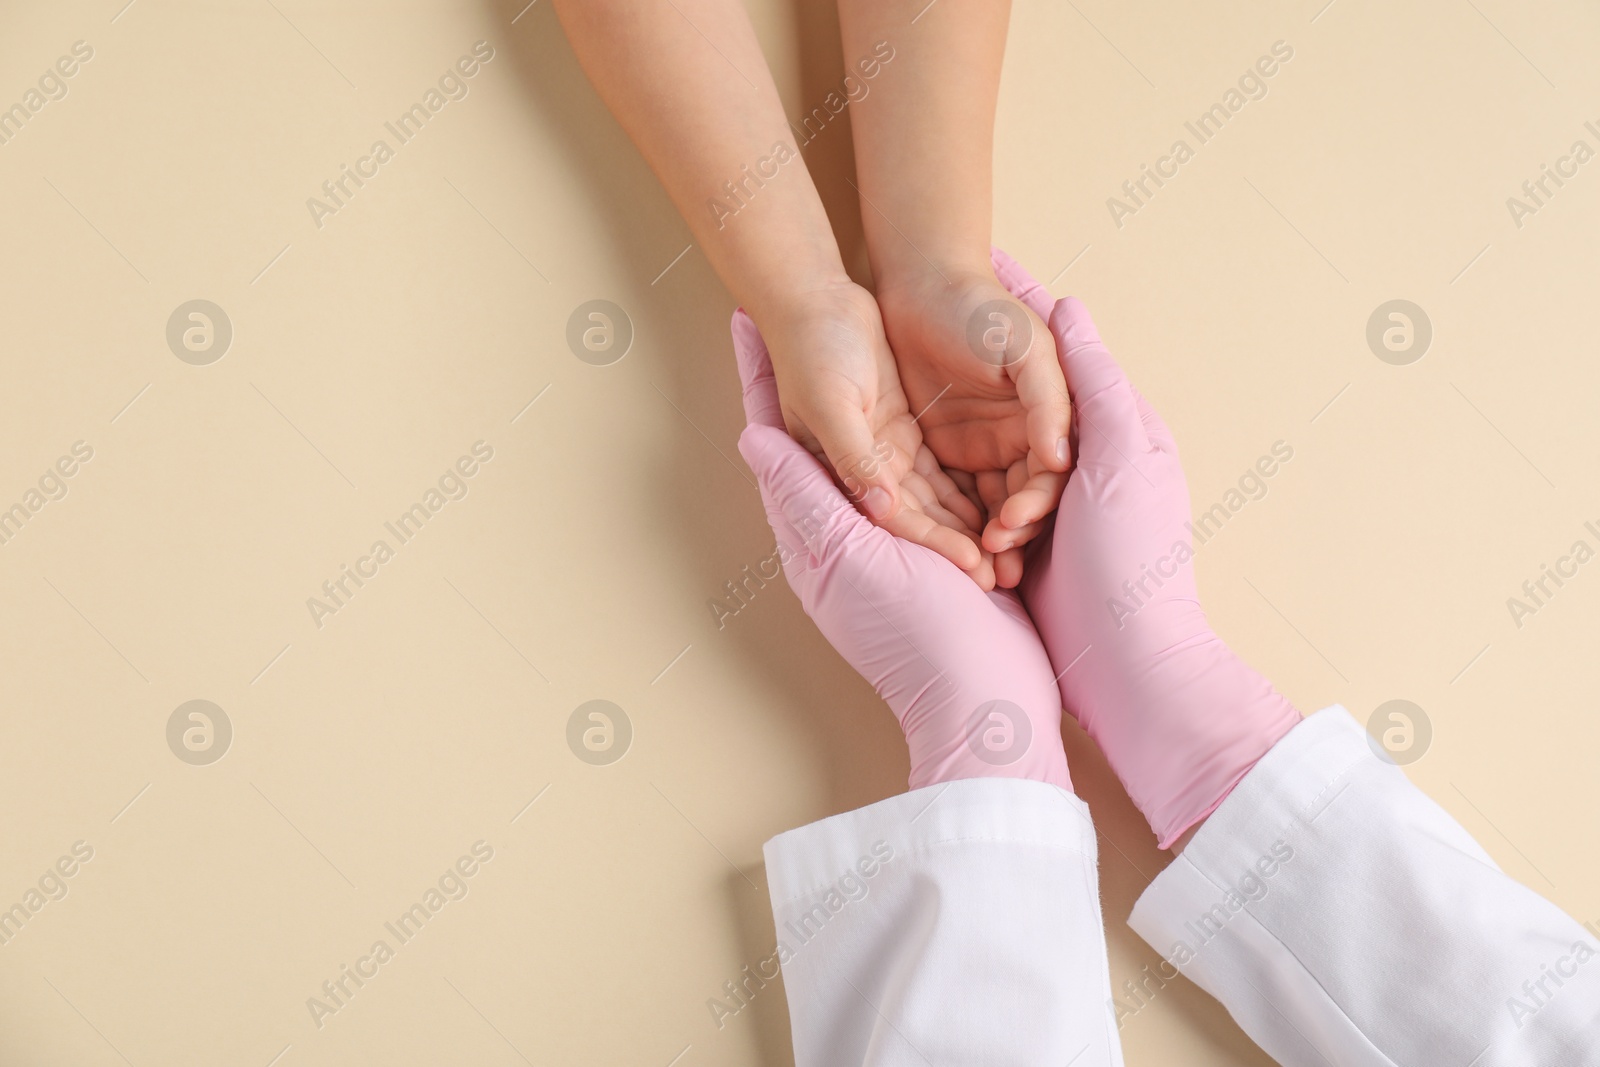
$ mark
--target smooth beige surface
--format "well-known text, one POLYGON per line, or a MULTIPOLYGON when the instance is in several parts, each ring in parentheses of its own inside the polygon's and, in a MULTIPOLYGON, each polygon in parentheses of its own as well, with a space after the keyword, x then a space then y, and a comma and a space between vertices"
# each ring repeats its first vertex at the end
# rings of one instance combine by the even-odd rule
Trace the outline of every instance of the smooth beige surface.
MULTIPOLYGON (((367 3, 102 1, 4 5, 0 106, 10 106, 79 40, 94 54, 0 151, 4 244, 0 507, 11 507, 79 440, 94 454, 1 548, 0 908, 19 901, 80 840, 94 854, 0 951, 0 1064, 788 1064, 790 1035, 778 985, 718 1029, 706 1002, 773 942, 759 846, 775 832, 901 791, 907 763, 894 721, 775 583, 718 630, 708 603, 773 544, 735 444, 742 420, 727 328, 729 301, 650 175, 582 78, 549 6, 367 3), (495 56, 320 229, 306 204, 481 39, 495 56), (626 308, 637 335, 620 363, 591 367, 566 347, 568 314, 597 297, 626 308), (635 732, 624 760, 591 767, 567 747, 568 716, 592 698, 620 705, 635 732), (220 362, 190 366, 167 346, 168 316, 200 297, 224 308, 234 339, 220 362), (232 722, 231 748, 207 767, 179 761, 165 735, 174 708, 213 700, 232 722), (385 530, 481 440, 494 454, 407 544, 385 530), (385 930, 481 840, 494 854, 407 944, 385 930), (383 938, 395 955, 318 1028, 306 1001, 383 938), (306 602, 382 538, 395 555, 318 626, 306 602)), ((1109 343, 1177 432, 1198 513, 1281 439, 1295 456, 1199 555, 1203 593, 1218 629, 1306 710, 1341 701, 1360 718, 1397 697, 1426 709, 1434 740, 1410 773, 1509 870, 1584 920, 1600 919, 1593 797, 1600 561, 1587 564, 1518 628, 1506 601, 1580 539, 1600 550, 1594 322, 1600 161, 1589 162, 1518 228, 1505 202, 1580 139, 1600 150, 1600 14, 1577 2, 1151 4, 1018 2, 1000 105, 995 241, 1092 308, 1109 343), (1368 315, 1396 297, 1425 308, 1435 337, 1419 363, 1386 365, 1366 345, 1368 315), (1294 55, 1207 145, 1184 129, 1280 39, 1294 55), (1119 229, 1105 201, 1181 137, 1196 154, 1119 229)), ((1122 923, 1162 857, 1101 762, 1071 734, 1074 776, 1102 824, 1104 904, 1117 985, 1157 959, 1122 923)), ((1180 982, 1125 1023, 1129 1064, 1265 1064, 1214 1001, 1180 982)), ((792 117, 819 105, 842 72, 830 4, 750 2, 792 117)), ((860 260, 847 123, 838 121, 805 154, 853 259, 860 260)))

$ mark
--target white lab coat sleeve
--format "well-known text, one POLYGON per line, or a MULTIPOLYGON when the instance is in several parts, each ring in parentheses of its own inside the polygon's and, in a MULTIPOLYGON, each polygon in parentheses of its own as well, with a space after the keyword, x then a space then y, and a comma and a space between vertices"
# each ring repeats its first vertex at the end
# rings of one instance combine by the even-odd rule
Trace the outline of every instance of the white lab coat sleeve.
POLYGON ((1119 1067, 1123 1062, 1110 1003, 1109 974, 1098 893, 1096 837, 1084 802, 1049 784, 1013 779, 972 779, 931 786, 787 832, 766 843, 765 856, 797 1067, 1040 1067, 1119 1067))
MULTIPOLYGON (((1345 709, 1335 706, 1308 717, 1269 751, 1137 902, 1129 923, 1168 963, 1161 976, 1182 972, 1222 1002, 1245 1031, 1284 1067, 1589 1067, 1600 1064, 1600 950, 1593 926, 1587 929, 1539 895, 1505 875, 1465 829, 1383 757, 1345 709)), ((1144 1007, 1125 1003, 1118 1013, 1144 1007)))

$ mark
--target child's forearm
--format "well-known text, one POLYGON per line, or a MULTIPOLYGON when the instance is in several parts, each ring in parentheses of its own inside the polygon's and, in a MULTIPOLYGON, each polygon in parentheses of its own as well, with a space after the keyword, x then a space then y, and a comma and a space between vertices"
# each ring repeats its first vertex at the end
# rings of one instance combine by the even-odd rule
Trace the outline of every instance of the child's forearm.
POLYGON ((880 280, 937 269, 951 273, 988 271, 992 204, 992 157, 994 118, 1010 8, 1005 0, 882 0, 838 0, 845 59, 868 54, 880 40, 894 49, 892 64, 874 81, 870 94, 852 105, 851 115, 864 230, 874 277, 880 280))
POLYGON ((744 9, 737 0, 556 0, 555 7, 577 56, 596 89, 659 178, 723 283, 758 321, 805 290, 846 280, 844 268, 825 210, 796 147, 768 67, 744 9))

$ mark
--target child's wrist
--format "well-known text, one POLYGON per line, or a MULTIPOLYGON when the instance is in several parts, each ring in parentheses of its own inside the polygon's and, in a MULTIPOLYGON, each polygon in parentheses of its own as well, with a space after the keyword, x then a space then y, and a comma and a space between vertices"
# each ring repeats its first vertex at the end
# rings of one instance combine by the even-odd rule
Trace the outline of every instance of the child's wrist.
POLYGON ((763 329, 802 317, 811 309, 818 295, 842 291, 856 286, 839 260, 829 264, 824 260, 787 271, 782 276, 765 283, 752 284, 739 294, 742 303, 756 323, 763 329))
POLYGON ((918 289, 936 283, 942 286, 980 280, 998 285, 987 249, 924 249, 920 252, 907 248, 908 255, 898 255, 889 259, 873 258, 874 286, 878 292, 918 289))

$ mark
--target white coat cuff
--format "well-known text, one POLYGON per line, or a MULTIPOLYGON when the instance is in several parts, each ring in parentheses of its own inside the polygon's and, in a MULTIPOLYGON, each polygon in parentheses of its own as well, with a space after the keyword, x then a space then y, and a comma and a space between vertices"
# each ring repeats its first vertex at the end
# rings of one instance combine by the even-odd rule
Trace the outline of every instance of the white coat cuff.
POLYGON ((1105 943, 1098 897, 1095 833, 1085 804, 1069 792, 1036 781, 985 778, 933 785, 782 834, 765 845, 765 854, 797 1067, 924 1067, 928 1064, 1068 1064, 1078 1067, 1120 1067, 1122 1061, 1110 999, 1105 943))

